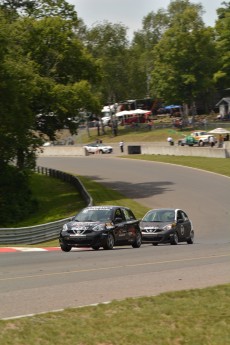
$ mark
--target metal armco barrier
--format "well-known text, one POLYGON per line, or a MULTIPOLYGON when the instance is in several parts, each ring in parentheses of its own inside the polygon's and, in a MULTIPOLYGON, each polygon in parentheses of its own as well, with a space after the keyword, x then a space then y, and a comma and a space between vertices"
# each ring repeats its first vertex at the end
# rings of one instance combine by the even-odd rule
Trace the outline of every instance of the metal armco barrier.
MULTIPOLYGON (((61 229, 63 225, 67 222, 71 220, 71 217, 49 223, 40 225, 34 226, 15 228, 0 228, 0 245, 19 244, 21 243, 26 244, 35 244, 44 242, 50 240, 57 239, 61 229)), ((93 199, 87 191, 84 186, 78 178, 72 175, 56 170, 48 168, 42 167, 37 167, 36 170, 37 172, 42 174, 60 179, 64 181, 73 185, 77 189, 88 206, 93 205, 93 199)))

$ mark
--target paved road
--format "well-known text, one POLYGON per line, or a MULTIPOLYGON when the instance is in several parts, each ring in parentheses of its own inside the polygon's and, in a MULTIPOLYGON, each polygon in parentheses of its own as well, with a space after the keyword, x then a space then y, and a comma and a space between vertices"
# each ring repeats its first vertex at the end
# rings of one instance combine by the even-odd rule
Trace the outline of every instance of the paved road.
POLYGON ((146 244, 137 249, 127 247, 121 248, 116 248, 112 251, 94 251, 74 250, 69 253, 56 252, 16 253, 9 253, 1 254, 0 267, 0 314, 1 318, 40 312, 101 302, 128 297, 148 295, 154 295, 164 291, 185 289, 210 286, 230 282, 230 258, 229 211, 230 179, 225 177, 192 169, 158 163, 144 162, 105 156, 99 156, 68 158, 43 158, 38 161, 39 165, 55 168, 80 175, 86 175, 107 186, 115 189, 149 207, 177 206, 185 209, 193 220, 196 236, 194 245, 180 244, 178 246, 162 245, 155 247, 146 244))

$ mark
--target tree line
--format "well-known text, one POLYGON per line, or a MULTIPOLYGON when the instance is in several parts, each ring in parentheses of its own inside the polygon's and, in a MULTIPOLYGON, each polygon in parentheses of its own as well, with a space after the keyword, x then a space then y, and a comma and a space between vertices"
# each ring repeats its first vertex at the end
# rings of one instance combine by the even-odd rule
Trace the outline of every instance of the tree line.
POLYGON ((202 19, 202 6, 186 0, 171 1, 168 7, 148 14, 142 21, 142 29, 134 33, 133 39, 129 41, 127 33, 128 28, 123 24, 115 24, 105 21, 89 28, 84 23, 73 6, 64 0, 0 0, 0 225, 10 225, 10 219, 19 220, 25 218, 38 207, 29 187, 29 177, 36 164, 36 153, 46 137, 54 141, 57 129, 68 128, 72 134, 76 133, 83 114, 100 112, 102 105, 124 100, 149 97, 161 99, 168 103, 186 104, 189 109, 199 103, 208 111, 213 107, 215 95, 221 96, 230 84, 230 2, 223 2, 217 13, 217 20, 214 27, 206 26, 202 19))

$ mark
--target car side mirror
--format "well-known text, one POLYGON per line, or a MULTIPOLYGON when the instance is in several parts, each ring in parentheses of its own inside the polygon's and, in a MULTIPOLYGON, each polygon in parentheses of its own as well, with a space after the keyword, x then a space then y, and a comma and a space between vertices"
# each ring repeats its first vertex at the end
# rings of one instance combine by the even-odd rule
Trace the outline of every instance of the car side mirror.
POLYGON ((116 217, 114 221, 115 224, 120 223, 124 220, 120 217, 116 217))

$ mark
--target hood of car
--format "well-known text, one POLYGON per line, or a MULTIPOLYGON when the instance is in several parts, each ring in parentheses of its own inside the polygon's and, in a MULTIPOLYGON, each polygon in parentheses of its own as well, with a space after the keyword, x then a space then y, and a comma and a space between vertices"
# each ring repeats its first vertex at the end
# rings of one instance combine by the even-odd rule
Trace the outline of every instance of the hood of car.
POLYGON ((97 221, 98 222, 79 222, 73 221, 67 224, 69 230, 77 231, 80 230, 90 230, 94 228, 95 226, 96 225, 101 224, 105 224, 97 221))

